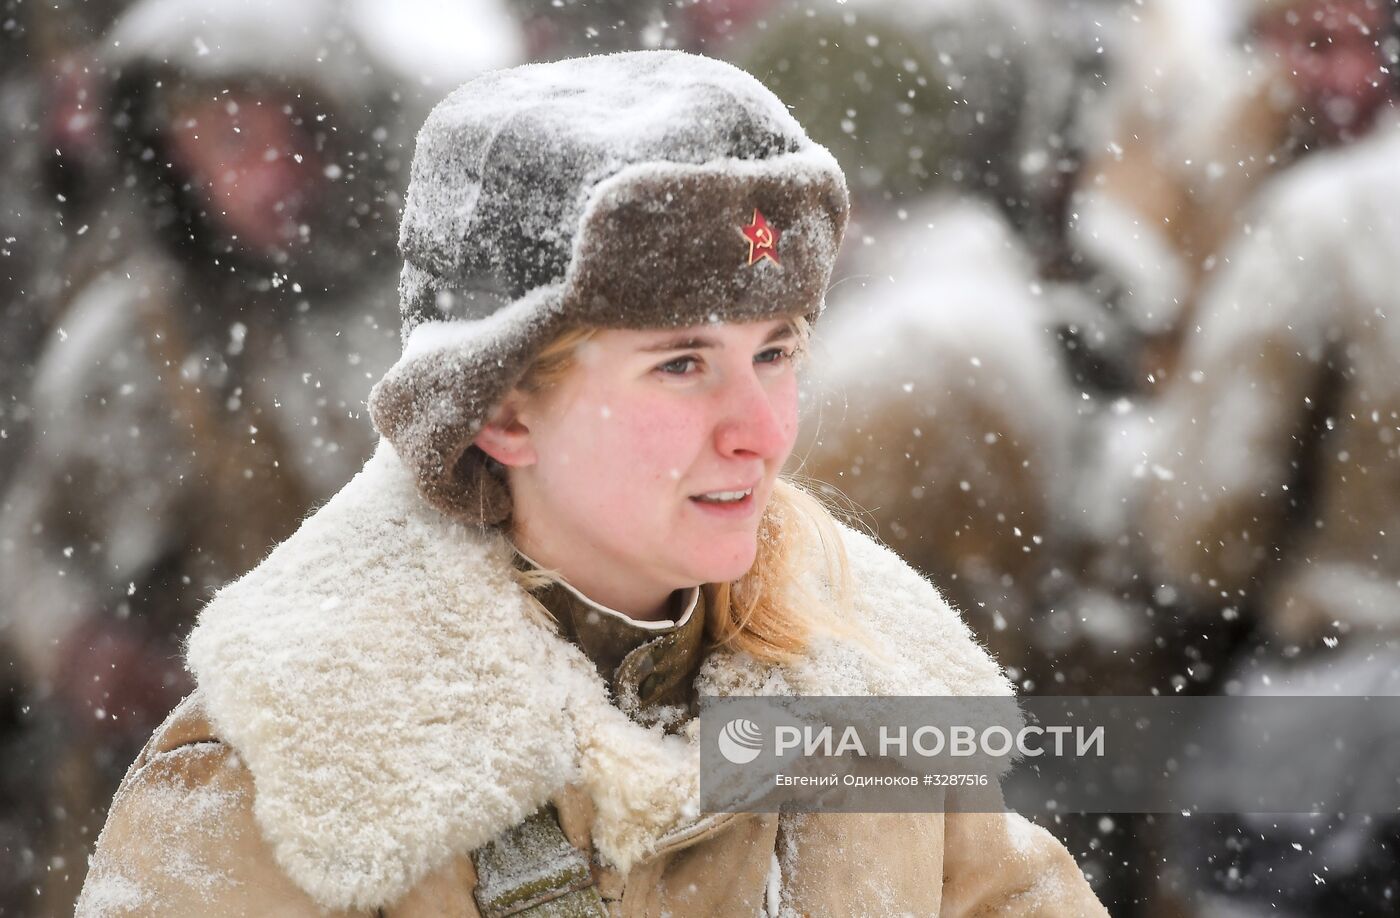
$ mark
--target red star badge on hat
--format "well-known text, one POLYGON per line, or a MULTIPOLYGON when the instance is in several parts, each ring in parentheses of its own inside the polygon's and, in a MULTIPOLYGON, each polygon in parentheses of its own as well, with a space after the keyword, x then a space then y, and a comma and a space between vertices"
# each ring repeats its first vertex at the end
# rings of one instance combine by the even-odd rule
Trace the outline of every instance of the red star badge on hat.
POLYGON ((753 215, 753 223, 742 228, 742 233, 749 243, 749 257, 747 265, 751 266, 764 258, 770 258, 774 264, 779 264, 777 253, 778 231, 770 226, 759 210, 755 208, 753 215))

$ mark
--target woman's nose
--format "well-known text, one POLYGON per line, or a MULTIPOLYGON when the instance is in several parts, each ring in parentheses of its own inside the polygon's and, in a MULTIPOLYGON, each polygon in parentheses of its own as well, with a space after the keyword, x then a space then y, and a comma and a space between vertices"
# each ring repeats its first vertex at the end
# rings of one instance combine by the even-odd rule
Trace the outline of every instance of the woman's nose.
POLYGON ((767 460, 784 458, 791 445, 796 427, 795 400, 780 386, 768 387, 751 370, 726 383, 721 401, 721 416, 716 431, 716 444, 721 455, 736 457, 754 457, 767 460))

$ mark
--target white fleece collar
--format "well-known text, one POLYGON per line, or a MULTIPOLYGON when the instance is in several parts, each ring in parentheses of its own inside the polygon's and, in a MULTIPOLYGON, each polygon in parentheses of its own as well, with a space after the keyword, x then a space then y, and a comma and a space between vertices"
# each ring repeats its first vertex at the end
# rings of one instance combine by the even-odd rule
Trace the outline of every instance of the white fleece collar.
MULTIPOLYGON (((614 706, 590 661, 541 620, 512 576, 511 549, 503 539, 452 523, 418 497, 411 474, 386 441, 361 473, 250 573, 221 591, 206 608, 188 642, 188 660, 216 731, 240 753, 256 780, 255 817, 287 875, 327 908, 373 908, 393 903, 431 870, 478 847, 527 816, 570 783, 582 785, 596 805, 593 839, 599 856, 624 871, 699 816, 697 723, 675 737, 638 725, 614 706)), ((845 530, 858 616, 881 652, 879 661, 853 643, 819 638, 806 658, 793 666, 760 665, 744 654, 711 652, 696 680, 700 694, 1007 695, 1012 689, 957 615, 925 580, 868 537, 845 530)))

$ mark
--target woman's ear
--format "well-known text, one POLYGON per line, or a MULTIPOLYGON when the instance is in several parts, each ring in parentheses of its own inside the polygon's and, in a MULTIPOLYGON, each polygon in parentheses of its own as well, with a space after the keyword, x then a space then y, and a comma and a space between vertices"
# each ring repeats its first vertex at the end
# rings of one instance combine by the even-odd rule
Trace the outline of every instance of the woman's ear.
POLYGON ((521 419, 517 394, 512 392, 493 412, 477 433, 473 443, 487 455, 506 467, 522 467, 534 464, 537 458, 530 430, 521 419))

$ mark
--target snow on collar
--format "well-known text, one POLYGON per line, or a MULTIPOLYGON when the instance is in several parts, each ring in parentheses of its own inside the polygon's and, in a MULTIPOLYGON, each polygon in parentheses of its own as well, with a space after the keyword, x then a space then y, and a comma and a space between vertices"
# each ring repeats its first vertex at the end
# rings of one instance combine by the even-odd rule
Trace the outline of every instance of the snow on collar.
MULTIPOLYGON (((255 818, 285 873, 328 909, 390 905, 435 867, 475 849, 527 816, 570 783, 582 786, 595 803, 594 843, 600 857, 623 871, 699 818, 697 723, 674 737, 636 724, 609 702, 605 686, 586 657, 541 620, 512 576, 510 548, 503 538, 453 523, 417 496, 413 476, 385 440, 360 474, 255 569, 217 594, 189 638, 187 658, 217 732, 237 750, 255 778, 255 818)), ((711 652, 696 680, 701 694, 852 694, 1006 695, 1012 692, 999 669, 931 585, 886 549, 860 534, 845 531, 858 614, 881 652, 879 661, 850 642, 817 640, 807 658, 792 666, 762 665, 741 653, 711 652)))

